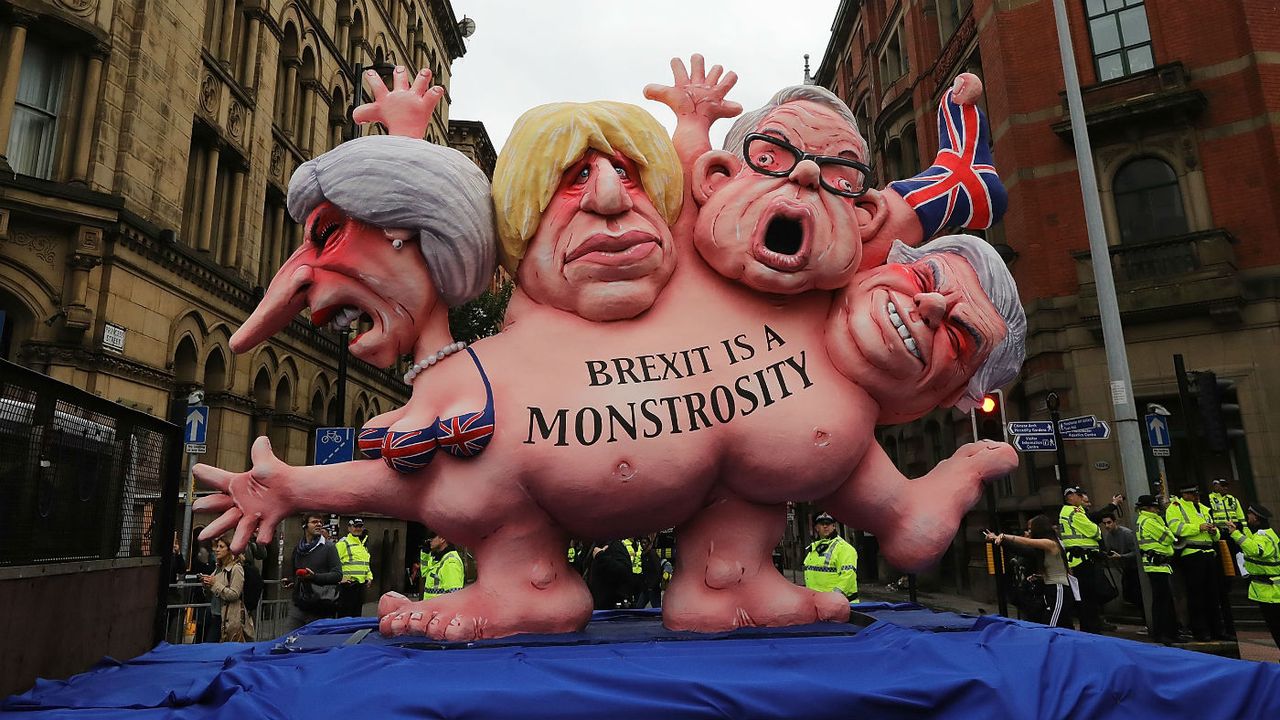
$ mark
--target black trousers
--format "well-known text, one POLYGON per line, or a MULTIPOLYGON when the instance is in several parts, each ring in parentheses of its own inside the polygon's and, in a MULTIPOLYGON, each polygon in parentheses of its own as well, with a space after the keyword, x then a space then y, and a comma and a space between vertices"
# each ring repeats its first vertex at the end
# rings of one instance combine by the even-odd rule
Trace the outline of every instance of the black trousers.
POLYGON ((1071 570, 1079 582, 1081 599, 1075 606, 1075 613, 1078 619, 1082 631, 1101 634, 1104 630, 1099 605, 1097 599, 1097 588, 1099 581, 1098 574, 1102 571, 1092 558, 1087 558, 1071 570))
POLYGON ((339 596, 337 613, 338 617, 361 617, 366 585, 366 583, 353 583, 339 584, 339 596))
POLYGON ((1149 629, 1149 636, 1153 642, 1173 642, 1176 637, 1176 615, 1172 590, 1171 573, 1147 573, 1151 589, 1152 601, 1152 625, 1149 629))
POLYGON ((1220 561, 1216 552, 1195 552, 1181 555, 1179 561, 1186 585, 1189 624, 1193 635, 1197 640, 1206 640, 1223 637, 1222 616, 1219 601, 1217 578, 1221 571, 1213 566, 1220 561))
POLYGON ((1257 602, 1259 608, 1276 645, 1280 649, 1280 603, 1271 603, 1257 602))
POLYGON ((1044 598, 1044 605, 1029 610, 1026 619, 1053 627, 1072 628, 1073 608, 1075 601, 1069 586, 1041 583, 1037 584, 1037 592, 1044 598))

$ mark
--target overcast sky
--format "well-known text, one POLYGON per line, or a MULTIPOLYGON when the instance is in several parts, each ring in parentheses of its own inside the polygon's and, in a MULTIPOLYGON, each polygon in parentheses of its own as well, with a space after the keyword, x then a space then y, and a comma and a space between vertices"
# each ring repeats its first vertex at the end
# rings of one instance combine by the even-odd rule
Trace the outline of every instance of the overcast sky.
MULTIPOLYGON (((501 148, 517 116, 542 103, 562 101, 618 100, 642 105, 671 130, 675 117, 664 105, 643 98, 642 89, 650 81, 671 85, 670 58, 701 52, 709 65, 718 63, 739 74, 739 81, 729 97, 750 110, 763 104, 777 89, 803 81, 803 54, 810 53, 811 70, 815 73, 825 50, 838 0, 793 0, 789 4, 756 0, 652 0, 616 2, 605 0, 539 0, 535 2, 500 2, 496 0, 452 0, 456 17, 472 17, 478 28, 467 42, 467 54, 453 63, 450 118, 483 121, 496 148, 501 148)), ((712 129, 713 143, 718 147, 731 122, 720 120, 712 129)))

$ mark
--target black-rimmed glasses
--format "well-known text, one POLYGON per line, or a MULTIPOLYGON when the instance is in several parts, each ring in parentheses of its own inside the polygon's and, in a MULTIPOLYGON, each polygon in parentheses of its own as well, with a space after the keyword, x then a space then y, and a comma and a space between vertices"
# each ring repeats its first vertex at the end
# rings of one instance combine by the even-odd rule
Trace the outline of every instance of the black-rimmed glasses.
POLYGON ((872 168, 866 164, 843 157, 816 155, 802 151, 779 137, 760 133, 751 133, 744 138, 743 152, 747 163, 755 172, 776 177, 787 177, 802 160, 810 160, 819 166, 820 185, 828 191, 840 196, 854 198, 864 195, 870 187, 872 168))

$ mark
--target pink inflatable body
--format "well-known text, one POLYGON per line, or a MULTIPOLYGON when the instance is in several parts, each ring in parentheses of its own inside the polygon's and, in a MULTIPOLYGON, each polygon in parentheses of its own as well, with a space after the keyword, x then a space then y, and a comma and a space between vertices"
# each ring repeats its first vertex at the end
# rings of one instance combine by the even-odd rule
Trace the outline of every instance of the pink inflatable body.
MULTIPOLYGON (((678 60, 674 87, 649 86, 680 117, 674 144, 642 109, 617 103, 561 104, 534 109, 518 122, 500 158, 492 188, 499 257, 518 280, 502 332, 462 350, 439 321, 443 308, 468 296, 427 254, 427 245, 454 232, 385 212, 334 208, 378 202, 347 199, 321 167, 309 202, 309 186, 296 177, 290 191, 290 212, 306 220, 308 240, 282 268, 263 303, 232 341, 238 352, 275 332, 306 306, 319 322, 365 314, 376 319, 374 332, 353 341, 352 353, 379 360, 414 353, 413 396, 407 408, 372 420, 363 433, 372 458, 336 466, 289 467, 273 457, 265 437, 254 443, 252 470, 235 474, 199 464, 196 477, 223 492, 200 501, 200 508, 224 511, 203 533, 209 537, 236 527, 235 548, 255 533, 265 541, 282 517, 304 509, 384 514, 422 522, 475 553, 479 579, 460 591, 419 603, 391 593, 380 604, 382 631, 456 640, 581 629, 591 614, 592 596, 565 558, 568 539, 632 537, 675 526, 680 550, 662 613, 667 627, 702 631, 847 619, 850 606, 838 592, 817 593, 790 583, 773 568, 769 555, 782 535, 786 501, 822 501, 835 517, 876 533, 889 560, 907 570, 935 562, 987 480, 1017 466, 1014 450, 1001 443, 968 444, 922 479, 903 478, 872 438, 876 421, 903 421, 940 406, 959 405, 1008 380, 1021 362, 1021 310, 1007 270, 977 238, 947 238, 905 258, 929 227, 907 193, 867 188, 866 145, 849 119, 806 94, 744 117, 729 138, 748 152, 711 151, 705 138, 711 122, 741 110, 723 98, 735 79, 694 56, 691 76, 678 60)), ((376 93, 378 118, 396 132, 395 110, 430 105, 429 76, 410 83, 398 72, 396 91, 376 93)), ((943 104, 971 105, 981 85, 964 75, 943 104)), ((482 248, 458 275, 484 259, 482 248)))

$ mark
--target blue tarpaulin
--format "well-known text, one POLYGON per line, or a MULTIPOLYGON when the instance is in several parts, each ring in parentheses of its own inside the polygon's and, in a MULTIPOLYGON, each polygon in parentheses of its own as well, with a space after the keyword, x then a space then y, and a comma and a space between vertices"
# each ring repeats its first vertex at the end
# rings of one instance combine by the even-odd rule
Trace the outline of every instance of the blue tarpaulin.
POLYGON ((751 629, 711 636, 666 631, 655 613, 638 612, 597 613, 586 632, 552 636, 529 636, 464 644, 380 638, 371 618, 316 622, 289 639, 248 644, 165 645, 125 663, 108 660, 68 681, 41 681, 27 693, 6 699, 0 711, 36 718, 383 718, 846 718, 1060 718, 1155 717, 1238 718, 1275 717, 1280 711, 1280 667, 1050 628, 999 617, 972 618, 903 604, 855 605, 867 626, 823 624, 783 629, 751 629))

